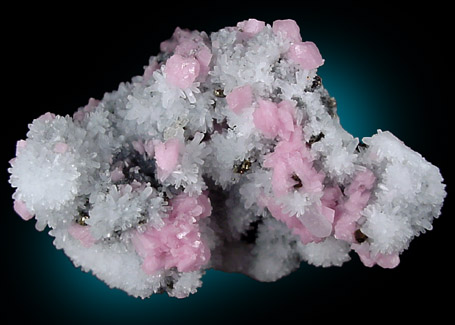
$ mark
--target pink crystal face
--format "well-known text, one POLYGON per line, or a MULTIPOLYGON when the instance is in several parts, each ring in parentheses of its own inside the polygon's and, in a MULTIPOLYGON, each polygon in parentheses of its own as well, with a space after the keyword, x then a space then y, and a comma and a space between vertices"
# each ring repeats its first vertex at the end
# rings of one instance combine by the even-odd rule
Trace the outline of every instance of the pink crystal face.
POLYGON ((174 51, 178 44, 183 42, 184 41, 191 38, 194 34, 192 32, 188 30, 182 29, 179 27, 177 27, 174 32, 171 39, 161 42, 160 46, 160 50, 163 52, 170 53, 174 51))
POLYGON ((143 259, 143 268, 146 273, 152 274, 160 270, 176 267, 179 272, 187 272, 197 270, 210 260, 210 251, 206 246, 201 236, 198 223, 200 219, 208 217, 211 213, 210 199, 204 194, 197 197, 192 197, 182 194, 171 200, 170 204, 172 210, 165 222, 164 226, 158 229, 150 226, 142 233, 136 232, 132 240, 136 250, 143 259))
POLYGON ((204 44, 201 38, 194 38, 190 39, 186 39, 177 45, 175 49, 175 53, 183 56, 184 57, 192 57, 198 61, 200 70, 198 76, 201 81, 204 81, 208 74, 209 70, 209 66, 211 59, 212 55, 209 48, 204 44))
POLYGON ((356 252, 359 256, 362 262, 366 266, 371 267, 377 264, 384 268, 395 268, 400 263, 399 255, 395 253, 393 254, 381 254, 383 253, 372 254, 369 248, 369 244, 365 242, 360 244, 355 243, 351 246, 356 252))
POLYGON ((100 101, 93 98, 90 98, 87 105, 73 114, 73 119, 77 121, 83 121, 87 114, 94 111, 97 106, 99 105, 100 101))
POLYGON ((68 149, 69 148, 67 144, 63 142, 59 142, 55 144, 54 148, 54 152, 59 153, 65 153, 68 149))
POLYGON ((79 241, 84 247, 88 248, 95 244, 96 241, 92 235, 90 231, 90 226, 84 226, 77 223, 73 224, 69 227, 68 232, 71 236, 79 241))
POLYGON ((14 206, 13 206, 16 213, 24 220, 30 220, 34 216, 27 208, 24 202, 20 200, 15 200, 14 202, 14 206))
POLYGON ((251 86, 246 85, 239 87, 235 88, 231 93, 226 96, 226 101, 229 108, 237 114, 241 114, 245 108, 252 106, 253 96, 251 86))
POLYGON ((358 173, 345 192, 347 198, 341 205, 337 207, 338 213, 335 228, 334 237, 338 239, 344 240, 350 243, 355 243, 354 233, 357 227, 357 222, 361 216, 361 213, 366 206, 370 198, 370 192, 375 182, 376 178, 370 170, 365 170, 365 171, 358 173))
POLYGON ((293 61, 297 63, 304 69, 309 70, 314 69, 322 65, 323 65, 324 61, 316 45, 312 42, 298 42, 291 45, 287 54, 289 58, 293 61))
POLYGON ((156 163, 158 170, 158 176, 160 180, 164 180, 173 172, 177 165, 179 160, 179 155, 181 144, 178 139, 171 139, 164 143, 158 142, 155 146, 155 155, 156 163))
POLYGON ((264 29, 265 25, 265 22, 254 19, 248 19, 248 20, 240 22, 237 25, 240 31, 248 37, 252 37, 254 36, 264 29))
POLYGON ((295 21, 290 19, 285 19, 287 20, 277 20, 273 22, 272 28, 274 33, 277 34, 281 34, 281 36, 288 40, 292 42, 301 42, 302 40, 299 27, 295 21))
POLYGON ((271 101, 259 99, 258 102, 258 106, 253 114, 253 120, 256 127, 260 130, 262 134, 268 138, 274 138, 278 136, 288 141, 294 130, 294 108, 292 103, 284 101, 277 104, 271 101))
POLYGON ((198 61, 194 58, 185 58, 178 54, 174 54, 167 62, 165 66, 166 79, 170 84, 183 89, 189 88, 191 86, 198 76, 200 71, 200 65, 198 61))
POLYGON ((203 38, 200 34, 176 28, 172 39, 161 43, 161 49, 163 52, 174 53, 175 58, 171 60, 171 65, 166 67, 167 78, 171 84, 183 89, 190 87, 191 85, 196 79, 201 82, 205 81, 210 70, 209 66, 212 58, 212 54, 209 48, 205 43, 203 38))
POLYGON ((117 167, 112 171, 111 171, 110 175, 113 182, 117 182, 125 178, 125 174, 124 176, 122 169, 123 168, 117 167))

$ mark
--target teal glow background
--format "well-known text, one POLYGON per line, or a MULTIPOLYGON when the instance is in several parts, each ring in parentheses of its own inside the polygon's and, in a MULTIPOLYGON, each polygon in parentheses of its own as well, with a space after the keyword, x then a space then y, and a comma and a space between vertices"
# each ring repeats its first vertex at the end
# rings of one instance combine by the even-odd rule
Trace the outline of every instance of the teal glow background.
POLYGON ((63 115, 71 113, 78 107, 85 105, 89 97, 99 98, 133 76, 142 73, 149 56, 158 52, 159 42, 169 38, 176 26, 212 31, 252 17, 271 23, 276 19, 293 18, 300 24, 303 39, 316 42, 326 62, 319 70, 324 85, 336 99, 342 125, 356 137, 371 136, 378 129, 389 130, 440 168, 448 184, 450 168, 446 153, 449 146, 447 104, 441 97, 442 72, 444 68, 443 52, 437 37, 442 26, 437 23, 442 12, 431 8, 405 8, 357 7, 349 2, 333 7, 326 3, 281 2, 279 7, 263 4, 260 8, 244 4, 241 10, 200 2, 201 7, 209 8, 215 16, 208 18, 204 10, 181 7, 170 17, 163 12, 160 20, 153 18, 153 10, 135 9, 130 14, 137 19, 106 15, 101 21, 95 21, 91 9, 74 16, 63 10, 60 15, 32 15, 23 33, 12 39, 17 70, 13 85, 21 85, 40 80, 37 85, 28 89, 27 97, 22 94, 10 113, 10 122, 5 134, 7 141, 7 156, 2 159, 2 202, 4 219, 2 273, 2 294, 7 303, 2 306, 7 315, 17 308, 25 308, 13 314, 16 320, 45 321, 49 323, 78 323, 187 324, 254 323, 260 320, 272 323, 295 320, 302 322, 320 312, 326 317, 340 313, 339 319, 364 322, 363 313, 387 317, 391 311, 397 315, 421 309, 436 314, 446 312, 444 293, 452 283, 443 256, 448 253, 449 203, 447 199, 441 218, 434 223, 434 230, 416 239, 402 256, 400 266, 393 270, 363 267, 356 256, 341 268, 318 268, 303 264, 298 271, 274 283, 261 283, 239 274, 230 274, 209 270, 203 278, 203 285, 196 294, 181 300, 158 294, 144 300, 130 297, 122 291, 110 288, 90 274, 75 268, 62 251, 56 251, 48 234, 35 231, 33 221, 25 222, 13 213, 11 196, 13 192, 7 183, 7 160, 14 156, 15 141, 25 137, 28 122, 48 111, 63 115), (438 113, 447 117, 442 119, 433 116, 438 113))

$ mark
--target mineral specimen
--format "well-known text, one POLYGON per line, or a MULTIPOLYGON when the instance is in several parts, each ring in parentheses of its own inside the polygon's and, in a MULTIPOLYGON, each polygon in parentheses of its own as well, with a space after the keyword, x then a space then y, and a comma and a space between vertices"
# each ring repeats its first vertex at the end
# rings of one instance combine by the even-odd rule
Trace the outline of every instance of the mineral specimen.
POLYGON ((212 268, 229 272, 241 272, 260 281, 274 281, 296 269, 302 260, 317 266, 339 266, 350 259, 350 251, 357 253, 365 266, 397 267, 400 256, 414 237, 432 228, 432 220, 439 216, 446 192, 439 170, 388 132, 380 132, 360 142, 341 127, 336 111, 336 102, 327 92, 317 71, 324 61, 316 45, 302 39, 298 25, 292 20, 277 20, 271 25, 255 19, 250 19, 210 34, 176 28, 171 39, 161 43, 161 52, 151 58, 142 75, 134 78, 100 100, 91 99, 71 117, 47 113, 32 121, 26 140, 17 141, 17 157, 11 160, 10 182, 14 188, 14 209, 25 221, 35 217, 37 229, 42 230, 48 226, 56 247, 65 251, 75 265, 92 272, 110 286, 120 288, 133 296, 144 297, 163 292, 179 298, 186 297, 200 286, 204 270, 212 268))

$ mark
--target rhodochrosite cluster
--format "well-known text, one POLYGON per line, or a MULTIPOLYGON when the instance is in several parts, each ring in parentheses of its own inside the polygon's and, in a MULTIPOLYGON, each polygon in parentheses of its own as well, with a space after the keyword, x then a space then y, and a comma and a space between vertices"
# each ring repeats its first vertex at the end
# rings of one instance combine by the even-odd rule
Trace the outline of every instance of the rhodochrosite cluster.
POLYGON ((142 75, 134 78, 99 100, 92 99, 70 117, 47 113, 34 120, 25 140, 18 141, 16 157, 11 160, 10 181, 14 189, 14 209, 25 220, 35 217, 37 230, 48 226, 57 248, 63 249, 76 265, 91 271, 110 286, 120 288, 134 296, 146 297, 159 291, 181 298, 195 292, 205 269, 211 268, 232 272, 241 272, 261 281, 274 281, 297 268, 301 261, 320 266, 338 266, 350 259, 350 252, 357 253, 365 266, 397 267, 400 256, 414 237, 431 228, 433 219, 439 215, 446 194, 439 170, 388 132, 381 132, 360 141, 341 128, 334 100, 323 86, 316 69, 325 62, 315 44, 302 39, 298 25, 292 20, 277 20, 271 25, 255 19, 250 19, 210 34, 177 28, 170 39, 161 43, 161 52, 151 58, 142 75))

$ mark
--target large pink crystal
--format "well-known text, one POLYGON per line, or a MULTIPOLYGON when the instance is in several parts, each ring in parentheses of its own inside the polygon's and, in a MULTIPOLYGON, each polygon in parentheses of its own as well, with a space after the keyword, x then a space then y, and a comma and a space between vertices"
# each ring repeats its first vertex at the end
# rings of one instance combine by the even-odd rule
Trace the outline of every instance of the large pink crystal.
POLYGON ((200 64, 198 60, 194 58, 190 57, 186 58, 178 54, 174 54, 171 58, 169 58, 165 66, 165 70, 166 78, 170 84, 183 89, 189 88, 191 86, 198 76, 200 71, 200 64))
POLYGON ((199 64, 199 68, 200 70, 198 74, 199 79, 203 79, 200 81, 204 81, 209 71, 209 66, 212 56, 210 49, 205 45, 200 37, 194 37, 196 38, 186 39, 182 40, 175 48, 175 53, 183 57, 196 59, 199 64))
POLYGON ((197 270, 210 259, 210 251, 206 246, 201 236, 198 221, 210 215, 212 211, 210 201, 206 195, 202 194, 196 197, 191 197, 185 194, 181 194, 170 201, 171 213, 164 219, 165 225, 158 229, 149 225, 143 233, 135 231, 132 240, 137 252, 143 259, 143 268, 145 272, 151 274, 163 269, 169 269, 175 266, 178 271, 185 272, 197 270))
POLYGON ((302 40, 299 27, 295 21, 291 19, 287 19, 283 20, 275 20, 273 23, 272 28, 274 33, 276 34, 280 34, 285 38, 292 42, 301 42, 302 40))
POLYGON ((259 107, 253 112, 253 120, 256 127, 260 130, 262 134, 268 138, 274 138, 278 136, 283 139, 288 140, 295 128, 294 124, 295 108, 293 104, 288 101, 283 101, 278 104, 268 100, 259 99, 258 101, 259 107))
POLYGON ((313 42, 308 41, 306 42, 297 42, 291 45, 287 53, 288 58, 293 61, 297 63, 304 69, 309 70, 317 68, 322 65, 323 65, 324 61, 317 47, 313 42))

